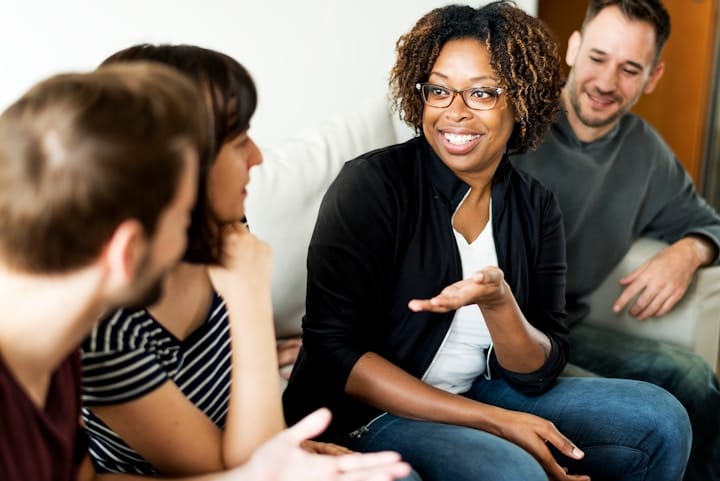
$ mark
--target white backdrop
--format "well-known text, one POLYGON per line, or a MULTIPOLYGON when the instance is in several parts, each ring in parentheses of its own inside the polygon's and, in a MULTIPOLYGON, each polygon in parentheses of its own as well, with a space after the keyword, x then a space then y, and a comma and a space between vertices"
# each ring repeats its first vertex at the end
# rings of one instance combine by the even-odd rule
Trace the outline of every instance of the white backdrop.
MULTIPOLYGON (((260 104, 250 132, 260 145, 276 142, 303 127, 314 125, 343 111, 357 109, 368 99, 385 93, 388 73, 393 61, 395 41, 425 12, 450 2, 434 0, 260 0, 206 0, 202 2, 186 0, 0 0, 0 110, 5 108, 36 81, 60 71, 93 69, 103 59, 115 51, 139 42, 195 44, 219 50, 236 58, 250 71, 258 85, 260 104)), ((518 0, 517 4, 533 15, 537 13, 537 0, 518 0)))

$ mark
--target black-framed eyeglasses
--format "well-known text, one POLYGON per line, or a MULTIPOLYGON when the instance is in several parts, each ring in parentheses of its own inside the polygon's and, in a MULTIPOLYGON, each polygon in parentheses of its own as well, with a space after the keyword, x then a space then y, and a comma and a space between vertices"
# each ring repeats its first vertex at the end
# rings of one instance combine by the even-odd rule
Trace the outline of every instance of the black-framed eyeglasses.
POLYGON ((474 87, 462 90, 457 90, 429 83, 418 83, 415 88, 420 91, 424 102, 430 106, 440 108, 445 108, 451 105, 454 99, 456 94, 460 95, 467 107, 476 110, 490 110, 494 108, 500 95, 504 92, 504 88, 488 86, 474 87))

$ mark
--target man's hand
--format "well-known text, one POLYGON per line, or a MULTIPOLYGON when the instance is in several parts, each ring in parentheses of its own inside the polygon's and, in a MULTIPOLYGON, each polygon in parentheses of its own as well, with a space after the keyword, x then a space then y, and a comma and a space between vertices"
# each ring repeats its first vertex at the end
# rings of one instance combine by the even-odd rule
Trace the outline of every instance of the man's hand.
POLYGON ((398 453, 388 452, 381 452, 365 454, 349 454, 334 456, 308 453, 300 447, 304 441, 321 433, 330 421, 330 412, 326 409, 321 409, 311 414, 293 426, 283 431, 264 444, 254 453, 246 467, 247 477, 240 476, 236 479, 253 481, 268 479, 279 481, 388 481, 408 475, 410 471, 410 466, 401 461, 398 453))
POLYGON ((615 312, 620 312, 637 296, 636 300, 630 306, 629 313, 641 321, 649 318, 662 316, 671 310, 683 297, 693 279, 694 274, 697 269, 712 262, 716 254, 715 246, 704 238, 697 236, 688 236, 667 247, 655 256, 647 261, 624 278, 620 280, 620 284, 625 288, 612 307, 615 312))

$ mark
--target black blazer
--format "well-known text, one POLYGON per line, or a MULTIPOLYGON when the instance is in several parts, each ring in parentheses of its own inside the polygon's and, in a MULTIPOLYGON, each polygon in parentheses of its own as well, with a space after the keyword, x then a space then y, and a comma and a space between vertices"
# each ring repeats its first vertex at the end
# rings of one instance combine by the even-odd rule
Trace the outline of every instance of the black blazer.
MULTIPOLYGON (((406 305, 411 298, 431 298, 448 285, 462 278, 462 267, 450 219, 469 188, 436 155, 423 136, 407 142, 370 152, 346 163, 324 197, 309 248, 306 314, 303 320, 303 347, 283 397, 286 420, 291 424, 318 407, 325 406, 333 410, 333 422, 323 439, 338 441, 379 414, 379 410, 344 395, 344 388, 351 369, 364 353, 375 352, 419 379, 427 370, 449 328, 454 314, 412 313, 406 305)), ((567 362, 568 347, 564 305, 566 268, 564 235, 560 211, 554 195, 503 159, 495 174, 492 192, 492 221, 498 262, 526 319, 551 339, 552 351, 544 367, 531 374, 519 374, 505 370, 491 353, 489 368, 493 376, 501 376, 525 394, 540 394, 550 387, 567 362)))

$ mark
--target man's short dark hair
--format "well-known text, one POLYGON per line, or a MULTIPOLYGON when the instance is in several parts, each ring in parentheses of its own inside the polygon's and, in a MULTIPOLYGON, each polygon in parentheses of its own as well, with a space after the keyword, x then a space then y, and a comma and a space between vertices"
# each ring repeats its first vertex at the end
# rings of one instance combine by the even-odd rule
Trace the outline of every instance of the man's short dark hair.
POLYGON ((659 60, 662 51, 670 35, 671 30, 671 26, 669 14, 660 0, 591 0, 588 6, 583 24, 583 28, 587 24, 603 9, 611 6, 617 6, 628 19, 649 22, 654 28, 656 36, 656 48, 655 61, 659 60))
POLYGON ((33 273, 62 273, 87 265, 97 258, 119 224, 128 219, 138 219, 148 237, 154 234, 158 218, 174 197, 188 158, 195 160, 199 150, 205 149, 208 141, 204 104, 198 90, 192 82, 171 68, 148 63, 102 68, 94 72, 57 75, 36 85, 0 115, 0 260, 10 268, 33 273))

